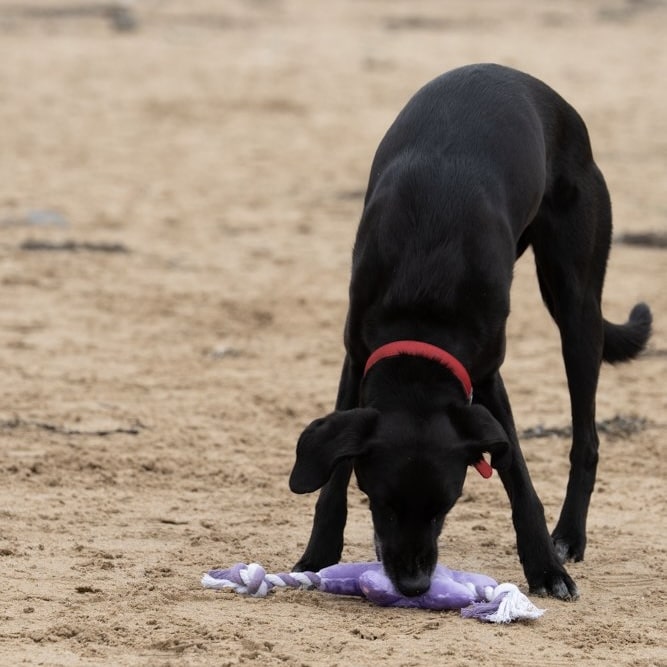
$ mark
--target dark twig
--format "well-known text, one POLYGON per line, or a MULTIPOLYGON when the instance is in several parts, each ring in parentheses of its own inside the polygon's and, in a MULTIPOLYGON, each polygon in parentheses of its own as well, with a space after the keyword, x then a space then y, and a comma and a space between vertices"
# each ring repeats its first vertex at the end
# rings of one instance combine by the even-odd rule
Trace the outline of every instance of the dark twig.
POLYGON ((51 423, 31 420, 26 420, 16 417, 12 419, 0 421, 0 428, 8 430, 30 427, 65 435, 102 436, 102 437, 117 434, 122 434, 137 435, 146 427, 138 421, 134 427, 124 428, 101 429, 88 431, 76 429, 71 429, 51 423))
POLYGON ((20 246, 20 250, 33 251, 52 251, 75 252, 83 251, 113 253, 128 253, 129 251, 126 245, 119 243, 97 242, 80 242, 74 241, 54 242, 34 240, 26 240, 20 246))
POLYGON ((661 232, 639 232, 637 233, 625 233, 620 235, 615 238, 616 243, 635 246, 646 247, 661 249, 667 248, 667 233, 661 232))
MULTIPOLYGON (((613 439, 625 438, 646 430, 648 428, 657 427, 658 425, 643 417, 616 415, 614 417, 596 422, 598 432, 604 434, 613 439)), ((557 427, 545 427, 541 425, 537 425, 523 430, 519 434, 519 439, 529 439, 544 438, 554 436, 564 438, 568 438, 572 436, 572 431, 571 426, 557 427)))

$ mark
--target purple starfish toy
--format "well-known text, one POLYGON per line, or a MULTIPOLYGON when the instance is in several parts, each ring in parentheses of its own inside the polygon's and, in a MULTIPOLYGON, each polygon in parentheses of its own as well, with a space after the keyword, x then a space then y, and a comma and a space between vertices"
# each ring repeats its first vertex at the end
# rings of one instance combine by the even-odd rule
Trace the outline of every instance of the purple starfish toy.
POLYGON ((379 562, 337 564, 323 569, 318 572, 300 572, 269 574, 259 565, 238 563, 229 569, 212 570, 203 576, 202 585, 207 588, 222 589, 231 589, 238 593, 258 597, 266 596, 272 589, 288 587, 319 590, 325 592, 342 595, 361 596, 380 606, 442 610, 460 609, 463 617, 498 623, 505 623, 517 620, 532 620, 542 615, 545 611, 537 608, 514 584, 498 584, 495 580, 485 575, 452 570, 441 565, 436 566, 429 591, 417 597, 406 597, 399 593, 388 578, 379 562))

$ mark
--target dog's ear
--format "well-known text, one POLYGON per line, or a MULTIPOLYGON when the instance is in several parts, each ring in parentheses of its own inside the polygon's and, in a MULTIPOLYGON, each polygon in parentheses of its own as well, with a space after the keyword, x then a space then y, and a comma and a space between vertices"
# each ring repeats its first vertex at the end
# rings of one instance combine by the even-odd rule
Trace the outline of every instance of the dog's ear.
POLYGON ((296 461, 289 480, 290 489, 296 493, 309 493, 321 488, 329 479, 335 467, 340 461, 358 456, 363 452, 367 439, 374 429, 379 412, 370 408, 357 408, 351 410, 337 411, 314 421, 304 430, 298 441, 296 451, 296 461))
POLYGON ((487 452, 491 454, 493 467, 500 470, 506 469, 511 464, 512 456, 512 448, 510 444, 510 439, 505 430, 486 408, 477 404, 462 407, 458 406, 452 406, 449 411, 451 421, 460 439, 460 443, 464 448, 470 464, 477 462, 482 458, 483 453, 487 452))

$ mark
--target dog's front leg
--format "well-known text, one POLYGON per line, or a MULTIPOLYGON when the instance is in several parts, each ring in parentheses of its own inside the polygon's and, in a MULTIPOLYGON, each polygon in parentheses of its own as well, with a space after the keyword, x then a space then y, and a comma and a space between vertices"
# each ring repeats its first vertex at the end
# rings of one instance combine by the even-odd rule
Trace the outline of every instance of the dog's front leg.
MULTIPOLYGON (((294 567, 294 571, 316 571, 340 561, 344 543, 344 530, 347 518, 347 491, 353 468, 352 462, 344 462, 337 466, 328 482, 321 490, 315 509, 315 513, 310 538, 304 553, 294 567)), ((359 404, 359 387, 362 373, 347 355, 344 361, 336 404, 336 410, 344 410, 356 408, 359 404)))
POLYGON ((316 572, 323 568, 336 563, 340 560, 344 543, 344 532, 347 516, 347 490, 353 467, 352 462, 345 462, 338 465, 327 484, 322 488, 316 506, 311 535, 304 553, 294 567, 294 571, 311 571, 316 572))
POLYGON ((510 438, 512 449, 511 464, 505 469, 498 471, 511 503, 513 524, 516 532, 518 552, 531 592, 538 595, 549 595, 562 599, 577 599, 578 593, 576 585, 560 562, 547 528, 543 507, 532 484, 524 458, 520 448, 507 394, 500 374, 496 373, 489 381, 475 384, 475 400, 485 406, 501 424, 510 438))

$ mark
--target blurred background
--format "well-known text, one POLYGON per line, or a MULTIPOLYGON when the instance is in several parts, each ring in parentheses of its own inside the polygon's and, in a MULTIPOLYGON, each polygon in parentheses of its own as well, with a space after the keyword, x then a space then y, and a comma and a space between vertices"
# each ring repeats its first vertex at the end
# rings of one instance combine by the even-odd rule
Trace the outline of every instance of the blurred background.
POLYGON ((664 39, 667 9, 661 0, 570 0, 382 1, 307 2, 296 0, 138 0, 123 2, 28 0, 13 2, 0 1, 0 123, 3 153, 0 176, 0 216, 19 217, 29 209, 55 208, 82 228, 106 229, 113 235, 127 225, 141 228, 154 240, 185 224, 191 234, 200 235, 204 217, 223 227, 249 225, 267 198, 281 211, 282 225, 311 221, 314 211, 339 207, 341 199, 363 189, 374 147, 401 106, 418 87, 442 71, 470 62, 494 61, 524 69, 552 85, 579 110, 589 125, 595 151, 614 195, 618 227, 656 228, 665 222, 663 193, 653 185, 665 177, 664 39))
MULTIPOLYGON (((453 664, 498 665, 498 656, 519 656, 514 664, 659 664, 665 639, 656 619, 665 608, 664 569, 665 461, 660 448, 666 411, 665 376, 667 113, 667 3, 660 0, 295 0, 0 0, 0 554, 6 578, 1 637, 6 664, 227 664, 304 665, 359 664, 441 664, 445 649, 453 664), (260 607, 199 591, 199 575, 210 567, 257 559, 273 571, 288 568, 300 556, 309 533, 314 497, 294 497, 286 487, 297 437, 307 422, 333 409, 341 360, 350 255, 374 150, 390 123, 416 89, 447 69, 484 60, 514 66, 546 81, 577 109, 588 125, 594 153, 611 189, 616 233, 604 299, 605 315, 622 322, 636 300, 649 301, 656 328, 647 354, 633 364, 602 370, 597 417, 606 423, 598 484, 592 504, 587 562, 571 566, 583 597, 576 605, 552 605, 542 630, 505 633, 478 626, 467 636, 453 616, 409 616, 299 592, 276 597, 260 607)), ((516 266, 504 374, 529 465, 551 527, 560 510, 568 469, 569 405, 557 331, 540 302, 530 252, 516 266)), ((443 563, 522 583, 507 501, 496 476, 489 484, 474 476, 443 534, 443 563)), ((372 558, 372 533, 365 497, 352 489, 345 560, 372 558)))

